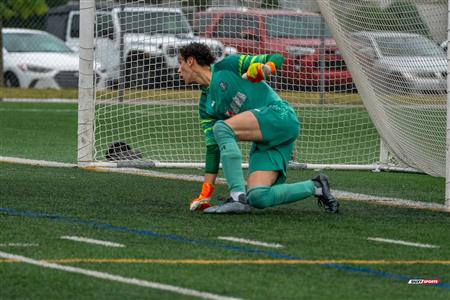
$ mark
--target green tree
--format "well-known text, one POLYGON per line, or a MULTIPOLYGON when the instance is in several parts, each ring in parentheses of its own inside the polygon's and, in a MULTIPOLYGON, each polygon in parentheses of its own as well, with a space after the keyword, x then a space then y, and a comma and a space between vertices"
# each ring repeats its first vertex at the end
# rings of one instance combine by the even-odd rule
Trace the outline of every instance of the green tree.
MULTIPOLYGON (((4 19, 8 19, 16 16, 21 18, 26 19, 34 15, 41 15, 47 13, 48 7, 45 0, 0 0, 0 49, 4 48, 3 47, 3 38, 2 34, 3 22, 4 19)), ((0 53, 0 69, 2 72, 2 76, 0 76, 0 87, 4 86, 3 69, 3 53, 0 53)))

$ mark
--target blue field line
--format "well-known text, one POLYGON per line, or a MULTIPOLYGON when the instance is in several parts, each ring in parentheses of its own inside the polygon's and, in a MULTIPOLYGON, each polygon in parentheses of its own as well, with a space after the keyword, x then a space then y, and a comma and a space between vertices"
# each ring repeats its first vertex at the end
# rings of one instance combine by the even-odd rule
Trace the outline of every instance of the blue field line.
MULTIPOLYGON (((152 231, 131 228, 93 221, 83 220, 78 218, 59 215, 51 215, 51 214, 19 210, 7 208, 0 208, 0 211, 9 215, 33 218, 49 219, 51 220, 73 224, 86 225, 96 228, 106 229, 114 231, 153 237, 190 244, 204 246, 254 255, 263 255, 271 258, 291 260, 306 260, 303 258, 297 257, 276 252, 239 246, 230 245, 204 240, 197 240, 177 235, 169 234, 163 234, 152 231)), ((407 282, 409 279, 418 278, 422 276, 408 276, 391 273, 365 268, 356 267, 340 264, 325 264, 320 266, 328 268, 336 269, 353 273, 360 273, 390 279, 398 280, 407 282)), ((433 286, 450 289, 450 284, 445 282, 441 282, 433 286)))

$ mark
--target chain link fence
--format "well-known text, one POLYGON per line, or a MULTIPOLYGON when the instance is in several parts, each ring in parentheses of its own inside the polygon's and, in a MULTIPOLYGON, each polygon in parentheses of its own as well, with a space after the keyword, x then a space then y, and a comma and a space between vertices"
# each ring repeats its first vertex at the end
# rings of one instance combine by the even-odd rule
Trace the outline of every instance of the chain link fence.
MULTIPOLYGON (((0 46, 3 50, 0 56, 0 69, 3 69, 3 74, 0 78, 0 98, 5 90, 10 88, 31 89, 76 89, 78 84, 78 60, 77 49, 65 39, 68 26, 74 26, 78 24, 68 24, 67 18, 53 18, 52 23, 48 22, 49 14, 65 6, 79 6, 79 1, 61 0, 2 0, 0 4, 0 24, 1 32, 0 46), (54 34, 58 31, 62 34, 54 34)), ((192 16, 196 11, 203 10, 211 6, 235 6, 262 7, 279 6, 279 0, 152 0, 143 0, 142 4, 166 6, 176 6, 182 8, 188 20, 192 22, 192 16)), ((123 0, 119 3, 127 3, 123 0)), ((97 79, 97 85, 101 82, 97 79)), ((97 75, 101 74, 98 70, 97 75)))
MULTIPOLYGON (((9 88, 32 89, 76 89, 78 84, 78 58, 77 49, 78 45, 72 45, 66 37, 71 34, 70 29, 79 26, 78 24, 70 24, 67 15, 55 13, 63 10, 70 6, 74 10, 79 8, 79 1, 63 0, 2 0, 0 4, 0 23, 1 31, 0 46, 3 50, 0 56, 0 69, 3 69, 3 74, 0 78, 0 91, 4 91, 9 88), (49 23, 49 17, 53 12, 53 18, 49 23)), ((182 9, 187 19, 192 25, 194 13, 214 6, 231 7, 241 6, 250 7, 277 8, 283 6, 283 0, 142 0, 142 4, 177 7, 182 9)), ((97 78, 101 77, 101 69, 96 71, 97 78)), ((97 85, 102 83, 97 79, 97 85)), ((123 0, 119 3, 128 3, 123 0)), ((116 2, 111 0, 111 4, 116 2)), ((102 84, 106 85, 106 81, 102 84)))

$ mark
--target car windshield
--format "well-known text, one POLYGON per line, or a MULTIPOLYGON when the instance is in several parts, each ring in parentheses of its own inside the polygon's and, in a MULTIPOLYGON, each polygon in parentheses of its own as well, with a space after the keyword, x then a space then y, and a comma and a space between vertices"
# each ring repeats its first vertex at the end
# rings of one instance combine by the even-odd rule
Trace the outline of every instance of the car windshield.
POLYGON ((5 49, 9 52, 43 52, 62 53, 60 52, 69 53, 74 52, 63 42, 57 38, 53 36, 48 34, 30 33, 3 33, 3 45, 5 49))
POLYGON ((434 57, 439 56, 443 56, 445 55, 442 49, 436 45, 430 40, 425 37, 421 36, 384 36, 380 37, 376 37, 375 40, 378 47, 382 55, 390 57, 413 56, 434 57))
POLYGON ((323 36, 326 37, 331 37, 331 34, 326 24, 319 15, 294 16, 288 15, 274 15, 266 17, 266 28, 268 36, 275 38, 307 38, 323 36))
POLYGON ((124 21, 125 31, 129 33, 158 34, 158 33, 167 34, 184 34, 191 33, 192 31, 189 24, 183 14, 175 12, 162 12, 158 11, 152 12, 132 11, 130 12, 124 12, 124 21))

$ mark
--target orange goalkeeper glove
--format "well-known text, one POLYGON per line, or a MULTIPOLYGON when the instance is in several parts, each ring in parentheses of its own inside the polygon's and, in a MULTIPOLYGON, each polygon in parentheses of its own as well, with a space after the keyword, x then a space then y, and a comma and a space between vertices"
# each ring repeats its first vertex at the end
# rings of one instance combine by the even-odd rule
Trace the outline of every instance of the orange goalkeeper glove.
POLYGON ((268 62, 264 64, 260 63, 255 63, 251 64, 246 73, 245 72, 242 76, 243 79, 248 80, 252 82, 259 82, 263 80, 268 76, 272 74, 273 76, 276 72, 276 68, 274 63, 272 62, 268 62))
POLYGON ((199 196, 195 199, 191 201, 190 206, 190 210, 193 211, 201 211, 211 206, 209 202, 214 191, 214 187, 213 184, 209 183, 203 183, 202 188, 202 190, 199 196))

